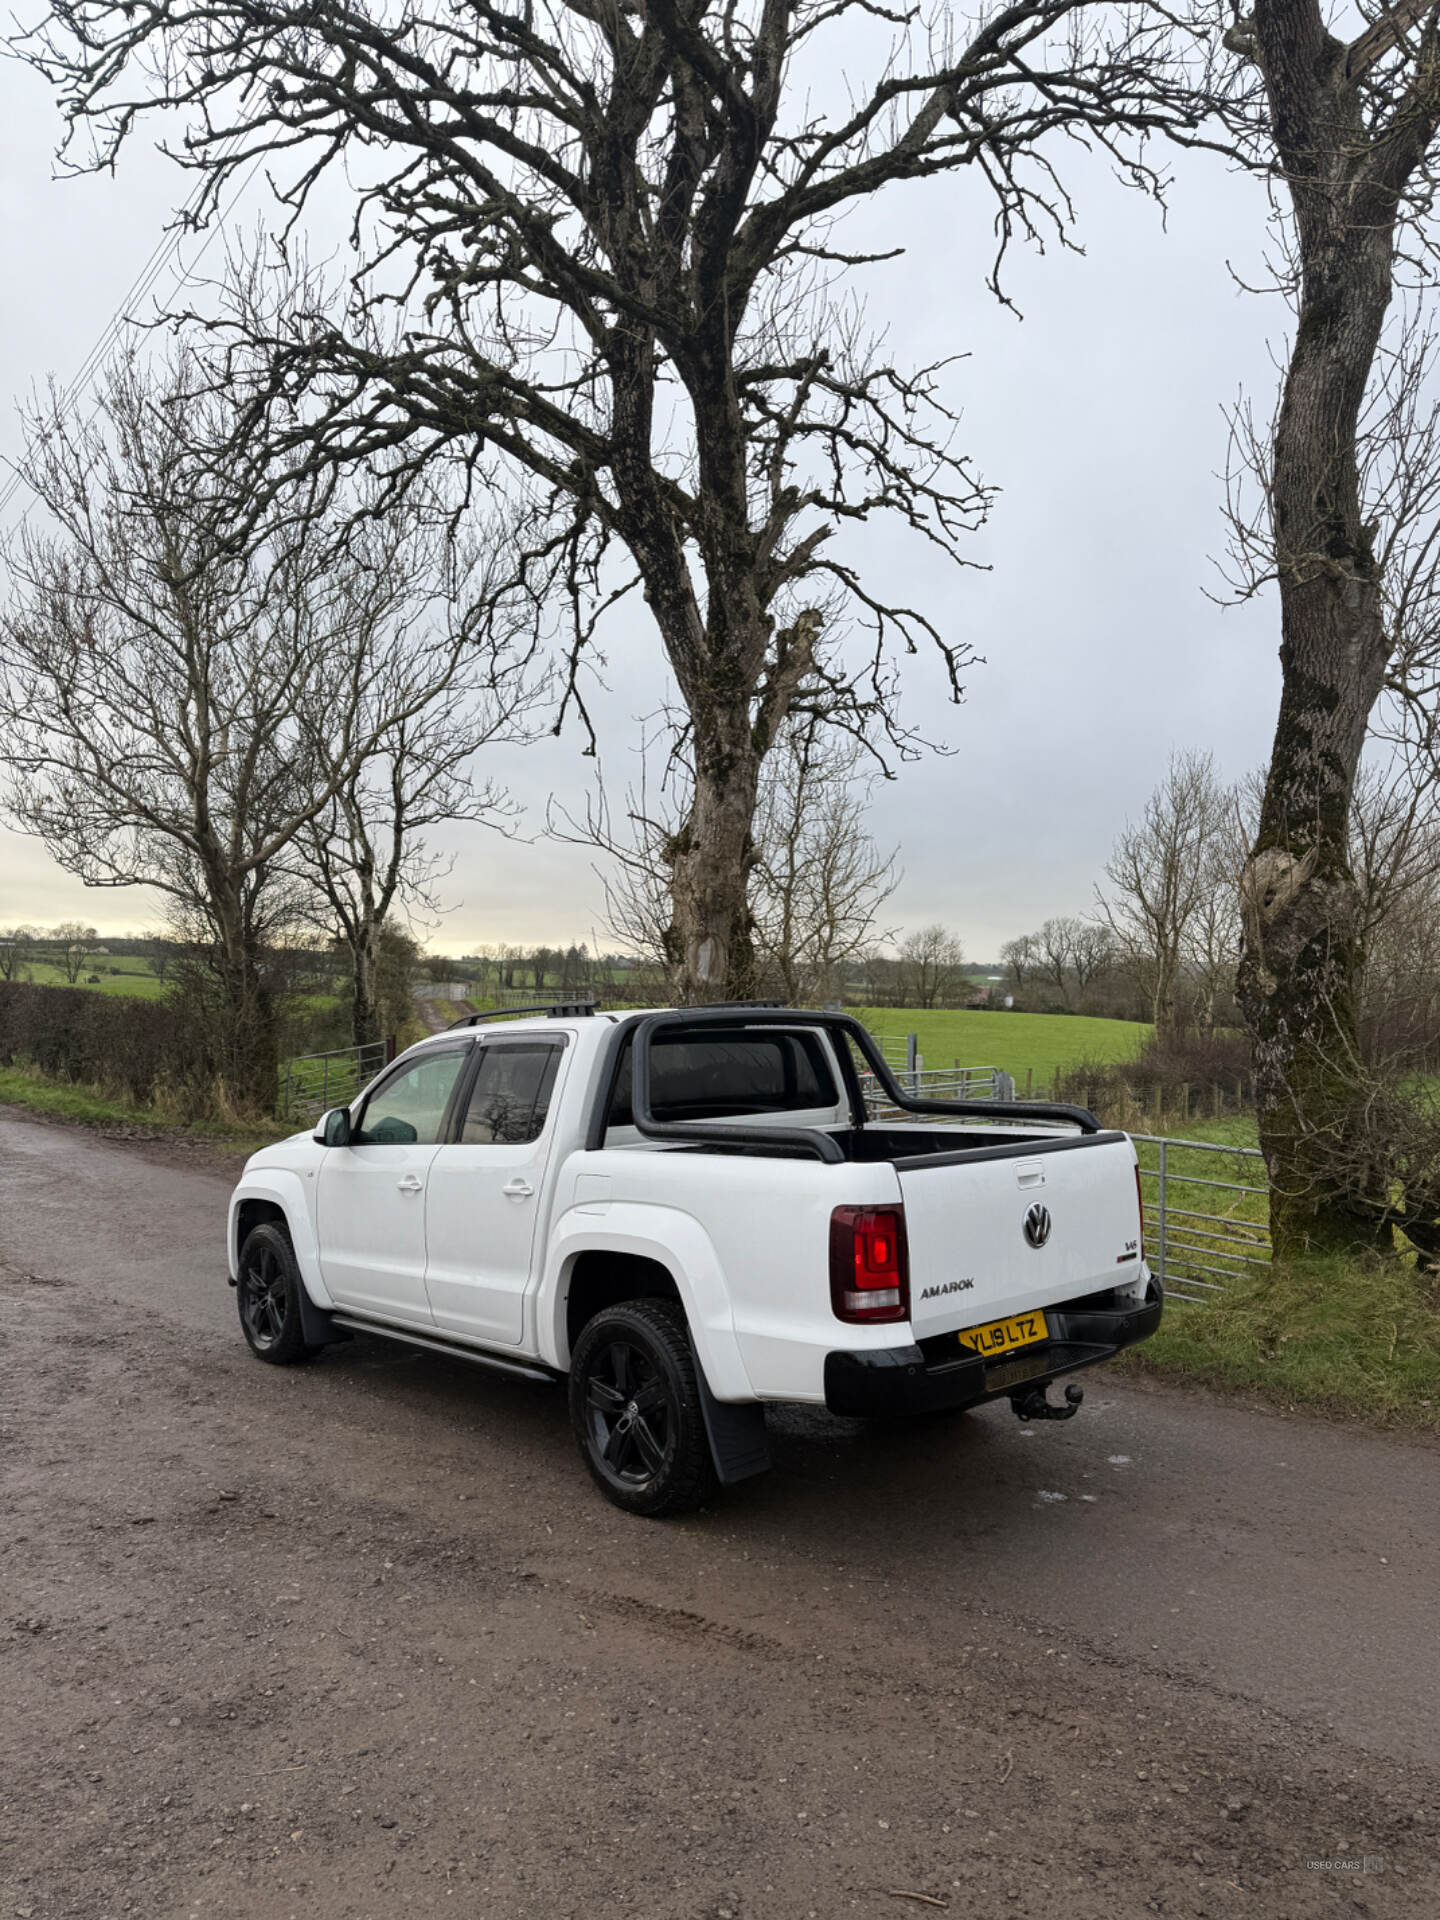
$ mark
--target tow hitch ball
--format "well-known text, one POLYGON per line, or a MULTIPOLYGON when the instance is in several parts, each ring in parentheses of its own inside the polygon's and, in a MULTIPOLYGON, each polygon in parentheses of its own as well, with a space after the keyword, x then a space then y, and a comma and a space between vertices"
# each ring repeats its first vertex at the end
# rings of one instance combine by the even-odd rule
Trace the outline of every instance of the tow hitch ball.
POLYGON ((1011 1396, 1012 1408, 1022 1422, 1037 1420, 1065 1420, 1075 1416, 1084 1400, 1084 1388, 1076 1384, 1069 1384, 1064 1389, 1066 1405, 1062 1407, 1050 1405, 1044 1385, 1033 1386, 1011 1396))

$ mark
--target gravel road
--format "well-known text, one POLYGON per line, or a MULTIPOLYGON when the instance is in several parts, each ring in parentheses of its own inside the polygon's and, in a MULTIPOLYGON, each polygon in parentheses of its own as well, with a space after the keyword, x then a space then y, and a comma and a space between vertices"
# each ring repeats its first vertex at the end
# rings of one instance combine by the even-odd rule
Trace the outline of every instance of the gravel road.
POLYGON ((222 1268, 226 1171, 202 1153, 110 1141, 0 1112, 0 1916, 330 1920, 367 1915, 775 1920, 941 1913, 1020 1919, 1440 1913, 1440 1448, 1091 1376, 1079 1419, 1027 1433, 1005 1409, 882 1430, 790 1410, 774 1419, 776 1471, 683 1525, 631 1521, 600 1500, 574 1456, 561 1395, 364 1340, 289 1372, 257 1366, 242 1346, 222 1268), (1368 1856, 1383 1873, 1307 1865, 1368 1856))

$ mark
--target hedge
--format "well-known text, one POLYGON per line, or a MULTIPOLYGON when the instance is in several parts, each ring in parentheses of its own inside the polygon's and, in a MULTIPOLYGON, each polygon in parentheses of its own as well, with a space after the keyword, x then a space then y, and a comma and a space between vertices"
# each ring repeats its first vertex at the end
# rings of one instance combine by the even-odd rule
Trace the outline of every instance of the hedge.
POLYGON ((159 1001, 99 994, 75 988, 0 981, 0 1065, 32 1065, 49 1077, 105 1087, 126 1094, 137 1103, 152 1104, 161 1093, 194 1086, 194 1059, 187 1060, 183 1022, 177 1022, 174 1009, 159 1001))

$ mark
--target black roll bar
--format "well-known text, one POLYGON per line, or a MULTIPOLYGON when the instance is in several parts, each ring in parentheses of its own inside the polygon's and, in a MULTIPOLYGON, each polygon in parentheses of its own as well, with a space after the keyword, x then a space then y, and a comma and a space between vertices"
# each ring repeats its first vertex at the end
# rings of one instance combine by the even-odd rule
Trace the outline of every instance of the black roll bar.
MULTIPOLYGON (((852 1040, 890 1102, 903 1111, 947 1116, 1028 1121, 1042 1120, 1074 1125, 1082 1135, 1100 1132, 1098 1119, 1087 1109, 1062 1104, 928 1099, 903 1090, 868 1030, 852 1015, 768 1007, 735 1005, 668 1010, 641 1017, 632 1028, 631 1103, 633 1124, 643 1136, 673 1143, 750 1144, 803 1152, 829 1164, 843 1163, 847 1157, 832 1135, 819 1128, 657 1120, 651 1105, 651 1044, 658 1031, 677 1027, 817 1027, 852 1040)), ((844 1049, 840 1049, 855 1127, 865 1125, 863 1095, 844 1049)), ((614 1075, 603 1075, 600 1098, 608 1103, 614 1075)), ((604 1115, 597 1115, 602 1139, 604 1115)))

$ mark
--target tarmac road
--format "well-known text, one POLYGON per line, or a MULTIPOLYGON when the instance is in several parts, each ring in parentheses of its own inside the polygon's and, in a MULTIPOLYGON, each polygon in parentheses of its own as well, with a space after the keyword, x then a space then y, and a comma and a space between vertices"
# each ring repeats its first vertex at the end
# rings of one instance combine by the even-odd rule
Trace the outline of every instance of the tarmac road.
POLYGON ((633 1522, 599 1499, 574 1455, 561 1394, 364 1340, 303 1370, 260 1368, 242 1347, 223 1270, 225 1175, 201 1155, 116 1142, 0 1113, 0 1456, 7 1521, 0 1540, 0 1915, 491 1916, 634 1914, 662 1920, 923 1913, 1094 1916, 1440 1912, 1440 1447, 1091 1376, 1077 1420, 1027 1431, 1005 1410, 881 1429, 789 1409, 773 1417, 776 1470, 683 1525, 633 1522), (1355 1856, 1367 1873, 1306 1864, 1355 1856))

